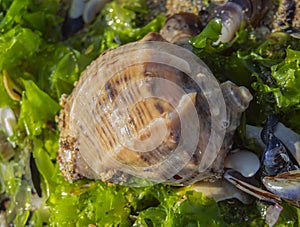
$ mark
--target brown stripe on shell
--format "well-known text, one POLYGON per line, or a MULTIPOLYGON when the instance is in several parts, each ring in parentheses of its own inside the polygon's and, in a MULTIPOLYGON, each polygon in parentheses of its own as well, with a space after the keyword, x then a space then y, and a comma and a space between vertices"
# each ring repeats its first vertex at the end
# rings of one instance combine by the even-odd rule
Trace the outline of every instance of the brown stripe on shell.
MULTIPOLYGON (((96 129, 98 133, 99 141, 101 144, 103 149, 110 150, 112 149, 112 142, 110 141, 114 140, 115 142, 115 134, 114 134, 109 130, 109 126, 111 127, 111 125, 107 126, 109 123, 108 121, 102 120, 100 123, 99 121, 99 125, 95 125, 96 129)), ((102 119, 104 119, 105 118, 101 116, 102 119)))
MULTIPOLYGON (((119 148, 121 150, 115 150, 118 138, 117 139, 116 133, 111 130, 113 127, 109 121, 111 112, 102 112, 102 106, 113 105, 114 109, 118 108, 118 102, 115 102, 116 99, 121 99, 124 103, 129 102, 134 102, 134 98, 140 96, 142 92, 147 92, 151 94, 152 90, 151 81, 146 81, 145 83, 149 82, 149 86, 142 87, 143 91, 141 91, 137 84, 144 80, 142 79, 155 77, 164 78, 179 83, 182 75, 177 70, 162 64, 145 63, 140 65, 133 65, 122 70, 112 76, 110 80, 106 82, 103 95, 98 97, 99 101, 96 106, 99 122, 99 124, 95 127, 99 135, 99 141, 102 145, 102 148, 112 155, 114 158, 122 163, 135 166, 145 166, 152 165, 164 156, 168 156, 164 153, 173 149, 178 140, 174 140, 174 136, 170 136, 166 138, 166 141, 154 151, 145 153, 143 152, 133 152, 125 147, 124 146, 119 148), (125 88, 127 93, 122 92, 125 88), (128 89, 129 80, 131 84, 128 89)), ((144 140, 151 136, 146 134, 138 135, 141 129, 143 129, 154 119, 161 116, 163 113, 167 113, 174 110, 174 108, 164 101, 154 98, 148 98, 147 100, 136 102, 130 112, 126 127, 132 136, 139 136, 137 139, 144 140)))

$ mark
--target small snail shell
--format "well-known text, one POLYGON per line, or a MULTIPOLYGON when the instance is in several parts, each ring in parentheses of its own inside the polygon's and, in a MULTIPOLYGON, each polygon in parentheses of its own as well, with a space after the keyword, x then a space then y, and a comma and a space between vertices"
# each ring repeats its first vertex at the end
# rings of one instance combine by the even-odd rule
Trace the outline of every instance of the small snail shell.
POLYGON ((199 34, 202 29, 201 27, 200 18, 196 15, 191 13, 183 12, 181 13, 175 14, 168 18, 160 32, 161 36, 166 40, 171 43, 175 43, 179 41, 186 40, 198 34, 199 34))
POLYGON ((252 97, 250 93, 244 88, 240 88, 230 82, 224 88, 220 88, 219 84, 206 65, 196 56, 191 52, 181 47, 167 42, 153 41, 142 41, 125 45, 113 50, 106 51, 85 70, 71 95, 63 100, 63 108, 61 112, 59 125, 61 130, 59 156, 60 167, 65 177, 70 181, 75 180, 82 176, 115 183, 127 183, 134 177, 141 178, 160 183, 160 182, 178 185, 188 184, 201 179, 214 176, 223 166, 224 157, 231 143, 232 133, 236 127, 240 114, 244 111, 252 97), (226 93, 233 90, 237 91, 236 95, 245 102, 244 108, 237 108, 236 103, 231 101, 231 96, 226 93), (230 119, 226 111, 226 103, 230 111, 230 119))
POLYGON ((239 30, 242 24, 245 23, 250 24, 256 26, 260 21, 269 9, 271 8, 272 2, 271 0, 263 0, 265 1, 257 0, 230 0, 225 3, 217 7, 214 17, 221 19, 222 23, 222 30, 220 36, 218 40, 224 43, 229 42, 234 38, 235 32, 239 30))

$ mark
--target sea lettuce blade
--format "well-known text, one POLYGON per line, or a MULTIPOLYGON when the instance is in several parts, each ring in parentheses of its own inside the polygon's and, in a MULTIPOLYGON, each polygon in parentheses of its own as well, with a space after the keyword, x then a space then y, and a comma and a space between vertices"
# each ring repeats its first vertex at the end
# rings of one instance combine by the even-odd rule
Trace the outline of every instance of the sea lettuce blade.
POLYGON ((31 57, 36 53, 37 53, 40 47, 42 41, 38 33, 36 33, 29 29, 20 27, 21 26, 17 26, 12 29, 6 33, 0 36, 0 49, 1 47, 0 56, 0 70, 6 69, 10 69, 15 66, 20 64, 27 59, 31 57))
POLYGON ((27 8, 30 2, 30 0, 14 0, 8 9, 5 16, 1 21, 0 24, 0 28, 3 32, 3 30, 8 30, 12 27, 14 23, 19 21, 21 17, 21 16, 27 8))
POLYGON ((224 226, 224 223, 219 212, 219 209, 216 202, 212 198, 207 198, 200 193, 193 191, 189 191, 181 190, 176 193, 175 191, 169 189, 168 191, 164 190, 159 193, 156 199, 160 200, 160 205, 156 207, 151 207, 141 212, 137 218, 134 226, 162 226, 166 227, 195 226, 224 226))
POLYGON ((286 55, 285 59, 278 64, 272 66, 271 68, 272 78, 275 80, 276 84, 272 85, 267 84, 258 77, 257 82, 253 83, 253 88, 257 91, 260 96, 270 93, 273 94, 274 98, 276 102, 276 107, 277 111, 287 111, 291 109, 291 108, 295 110, 300 108, 300 51, 287 48, 286 51, 286 55))
POLYGON ((43 128, 46 128, 48 121, 53 121, 55 115, 60 108, 59 104, 52 99, 44 92, 38 88, 36 84, 32 81, 28 80, 24 80, 23 83, 24 83, 25 91, 22 98, 22 102, 18 124, 21 128, 25 128, 28 136, 32 137, 41 134, 43 128))
POLYGON ((196 48, 204 48, 212 44, 212 42, 216 42, 218 39, 221 33, 222 24, 220 19, 212 19, 200 34, 190 39, 190 43, 196 48))
MULTIPOLYGON (((51 71, 51 75, 49 79, 51 84, 49 92, 54 98, 59 99, 62 94, 67 94, 71 93, 75 83, 79 78, 80 74, 84 69, 90 60, 79 52, 74 49, 69 48, 62 46, 57 46, 55 52, 51 57, 56 60, 56 64, 51 71)), ((48 81, 45 78, 44 83, 46 85, 48 81)), ((48 69, 45 69, 47 74, 48 69)), ((52 59, 49 59, 51 63, 52 59)))

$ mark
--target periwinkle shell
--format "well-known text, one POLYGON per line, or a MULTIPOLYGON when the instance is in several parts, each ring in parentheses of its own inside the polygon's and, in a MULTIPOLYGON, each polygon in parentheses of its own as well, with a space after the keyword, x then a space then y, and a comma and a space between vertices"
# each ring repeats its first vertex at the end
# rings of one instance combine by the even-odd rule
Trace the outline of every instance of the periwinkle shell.
POLYGON ((220 85, 206 65, 193 53, 181 47, 167 42, 155 41, 141 41, 134 43, 128 44, 115 49, 106 51, 85 70, 72 93, 69 97, 62 99, 63 110, 61 111, 59 124, 61 132, 59 143, 59 157, 60 167, 65 178, 70 181, 83 177, 102 180, 108 182, 126 184, 133 178, 147 179, 153 182, 180 185, 189 184, 196 181, 213 177, 218 177, 222 172, 224 158, 232 143, 232 138, 234 131, 238 125, 241 113, 247 108, 252 96, 246 88, 240 88, 230 82, 220 85))

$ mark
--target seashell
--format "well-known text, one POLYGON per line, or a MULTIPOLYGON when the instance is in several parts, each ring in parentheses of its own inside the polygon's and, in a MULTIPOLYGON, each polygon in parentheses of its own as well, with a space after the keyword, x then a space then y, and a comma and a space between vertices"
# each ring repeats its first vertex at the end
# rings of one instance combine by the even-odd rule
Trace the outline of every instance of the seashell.
POLYGON ((272 177, 267 176, 262 179, 262 181, 266 188, 273 193, 281 197, 282 198, 293 201, 300 201, 300 170, 294 170, 294 171, 282 173, 272 177))
POLYGON ((275 204, 268 207, 266 211, 266 224, 271 227, 275 225, 277 222, 283 209, 284 208, 277 203, 275 203, 275 204))
MULTIPOLYGON (((291 153, 299 164, 300 162, 300 135, 295 132, 283 124, 279 122, 275 129, 274 134, 285 146, 291 153)), ((250 125, 246 125, 246 139, 250 140, 253 139, 262 147, 264 147, 265 146, 262 140, 260 135, 263 128, 259 127, 250 125)))
POLYGON ((59 157, 60 169, 67 180, 72 181, 84 177, 122 184, 136 184, 136 179, 146 179, 152 182, 176 185, 186 185, 200 180, 221 177, 223 170, 224 158, 231 146, 234 132, 239 123, 241 113, 247 108, 252 96, 247 89, 228 82, 220 85, 206 65, 195 55, 186 49, 167 42, 155 41, 141 41, 122 46, 116 49, 106 51, 85 70, 72 93, 69 97, 62 98, 62 104, 63 108, 60 114, 59 126, 61 131, 59 142, 59 157))
POLYGON ((5 108, 0 108, 0 131, 4 132, 4 134, 8 137, 12 136, 14 132, 14 128, 16 124, 16 118, 14 113, 12 109, 8 107, 3 107, 5 108))
POLYGON ((71 3, 70 10, 69 8, 68 14, 69 18, 72 18, 73 19, 81 17, 82 15, 83 10, 86 4, 86 1, 84 0, 72 0, 71 3))
POLYGON ((299 169, 299 165, 295 159, 290 155, 285 146, 274 134, 275 129, 278 123, 278 119, 273 116, 268 116, 267 123, 263 129, 261 135, 263 141, 266 145, 262 157, 262 175, 265 176, 275 176, 275 175, 299 169))
POLYGON ((253 202, 252 197, 245 192, 241 190, 223 178, 212 183, 210 182, 200 181, 202 182, 197 182, 189 187, 189 189, 199 192, 200 192, 205 196, 207 197, 214 198, 216 202, 235 198, 245 204, 249 204, 253 202))
POLYGON ((95 19, 97 13, 99 13, 104 7, 106 3, 110 2, 110 0, 72 0, 71 3, 70 8, 68 12, 68 17, 72 19, 75 19, 81 17, 85 23, 89 23, 94 19, 95 19))
POLYGON ((276 117, 270 115, 267 119, 267 123, 263 129, 261 135, 262 140, 266 145, 262 157, 262 182, 267 189, 273 193, 285 199, 289 200, 299 207, 300 197, 300 169, 299 164, 296 159, 291 156, 285 146, 274 134, 276 128, 279 121, 276 117))
POLYGON ((236 187, 250 195, 254 196, 260 200, 269 202, 274 204, 279 203, 282 201, 280 197, 280 196, 277 195, 264 190, 256 186, 255 186, 251 183, 247 182, 249 178, 245 178, 236 171, 232 169, 228 169, 224 174, 224 178, 236 187))
POLYGON ((168 18, 163 27, 160 31, 161 36, 166 40, 171 43, 176 43, 180 41, 187 40, 192 37, 198 34, 199 34, 202 29, 201 22, 200 24, 200 19, 197 15, 190 13, 184 12, 179 13, 175 14, 168 18))
POLYGON ((243 175, 245 177, 250 177, 254 176, 259 169, 260 167, 260 161, 257 156, 257 155, 252 152, 245 150, 236 150, 238 151, 233 151, 226 157, 225 162, 225 167, 227 168, 231 168, 237 171, 243 175))
POLYGON ((221 19, 222 27, 221 34, 218 41, 225 43, 230 41, 235 37, 235 32, 239 30, 244 22, 245 23, 255 25, 257 24, 270 8, 273 3, 269 0, 262 1, 254 0, 230 0, 225 3, 217 7, 215 11, 214 17, 221 19))
POLYGON ((110 2, 110 0, 89 0, 86 4, 83 10, 82 14, 83 20, 85 23, 89 23, 93 21, 98 13, 103 9, 106 3, 110 2))
POLYGON ((71 0, 70 5, 70 9, 69 9, 63 24, 62 27, 62 33, 64 38, 67 38, 78 31, 83 28, 85 24, 91 23, 95 18, 98 13, 103 9, 106 3, 110 2, 110 0, 71 0))

